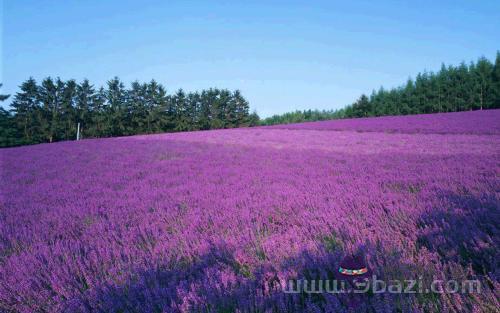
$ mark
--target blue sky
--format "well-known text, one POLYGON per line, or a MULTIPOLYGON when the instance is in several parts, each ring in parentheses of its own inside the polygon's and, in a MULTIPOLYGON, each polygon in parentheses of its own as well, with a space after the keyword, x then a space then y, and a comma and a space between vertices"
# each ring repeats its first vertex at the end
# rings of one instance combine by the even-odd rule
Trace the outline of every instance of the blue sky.
POLYGON ((374 88, 398 86, 422 70, 438 70, 442 62, 449 64, 472 61, 483 55, 492 61, 500 45, 500 1, 411 1, 407 3, 388 1, 108 1, 22 1, 6 0, 0 13, 2 31, 0 74, 4 93, 15 93, 22 82, 30 76, 40 80, 47 76, 81 80, 87 78, 96 85, 101 85, 116 75, 128 84, 134 80, 148 81, 153 78, 165 85, 170 93, 179 88, 191 91, 212 87, 240 89, 257 112, 264 117, 297 109, 335 109, 351 103, 362 93, 370 93, 374 88))

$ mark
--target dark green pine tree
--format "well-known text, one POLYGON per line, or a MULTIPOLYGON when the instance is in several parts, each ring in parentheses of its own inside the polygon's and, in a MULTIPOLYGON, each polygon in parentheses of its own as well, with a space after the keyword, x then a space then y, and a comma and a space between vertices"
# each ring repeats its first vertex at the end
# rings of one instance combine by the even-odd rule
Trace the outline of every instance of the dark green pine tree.
POLYGON ((170 101, 166 91, 162 85, 158 85, 156 92, 150 86, 148 93, 148 97, 152 103, 151 117, 152 131, 156 133, 161 132, 165 132, 171 129, 172 120, 168 113, 170 105, 170 101))
POLYGON ((77 105, 75 104, 77 96, 77 84, 74 80, 70 80, 64 83, 63 95, 61 103, 60 112, 60 129, 61 133, 59 137, 63 140, 71 140, 76 137, 77 125, 77 119, 75 107, 77 105))
POLYGON ((436 75, 433 73, 429 73, 427 76, 427 82, 426 86, 427 86, 426 94, 428 111, 431 113, 435 113, 440 112, 439 101, 439 82, 436 75))
POLYGON ((39 106, 38 87, 34 78, 30 77, 27 81, 23 82, 20 88, 20 92, 17 92, 11 104, 12 109, 11 110, 14 115, 13 119, 17 129, 19 130, 22 137, 22 143, 27 144, 38 142, 40 129, 37 129, 39 125, 36 120, 39 112, 39 106))
POLYGON ((368 116, 368 113, 370 109, 370 105, 369 100, 367 96, 363 94, 353 105, 353 113, 355 117, 364 117, 368 116))
POLYGON ((438 88, 438 97, 437 102, 438 112, 446 112, 447 104, 447 69, 445 65, 446 64, 442 64, 440 70, 436 75, 436 79, 438 88))
POLYGON ((413 113, 417 105, 417 101, 415 94, 415 89, 413 79, 409 78, 403 90, 402 91, 402 98, 401 113, 405 115, 413 113))
MULTIPOLYGON (((6 147, 19 145, 25 143, 19 138, 23 136, 18 131, 14 118, 10 112, 1 107, 0 108, 0 147, 6 147)), ((3 101, 7 98, 3 98, 5 99, 1 101, 3 101)))
POLYGON ((212 113, 211 104, 215 101, 214 94, 212 89, 208 90, 203 90, 200 95, 200 106, 198 116, 199 114, 198 121, 199 129, 206 130, 210 129, 212 122, 211 123, 212 117, 212 113))
MULTIPOLYGON (((55 93, 52 120, 52 132, 54 137, 53 140, 57 141, 65 139, 66 136, 62 137, 65 133, 65 127, 68 121, 65 119, 70 119, 71 114, 69 107, 70 103, 62 103, 66 100, 65 97, 66 97, 65 92, 66 86, 65 82, 58 77, 55 82, 55 93)), ((71 101, 69 98, 67 102, 71 101)), ((71 96, 68 97, 71 98, 71 96)))
POLYGON ((243 96, 239 90, 235 90, 233 94, 232 93, 232 98, 235 103, 236 108, 235 117, 235 121, 234 126, 237 127, 244 126, 248 126, 249 124, 249 104, 248 102, 243 96))
POLYGON ((500 51, 498 51, 496 57, 494 67, 492 73, 492 104, 491 108, 500 108, 500 51))
POLYGON ((195 93, 189 93, 187 96, 187 114, 189 121, 190 126, 190 130, 199 130, 200 128, 200 119, 201 101, 201 97, 199 93, 197 92, 193 92, 195 93))
POLYGON ((147 84, 141 84, 137 81, 134 81, 131 85, 131 89, 127 91, 127 96, 126 109, 127 113, 130 117, 130 121, 127 126, 125 134, 130 135, 140 133, 146 133, 148 128, 147 122, 148 114, 148 110, 146 100, 147 84))
POLYGON ((444 86, 445 98, 446 98, 444 107, 446 112, 453 112, 457 110, 456 100, 457 96, 457 90, 456 73, 456 68, 452 67, 453 66, 448 66, 444 75, 444 81, 443 79, 444 86))
POLYGON ((455 111, 464 111, 469 109, 473 98, 471 95, 471 89, 470 76, 468 70, 468 66, 463 61, 456 70, 455 73, 455 92, 456 90, 455 99, 455 111))
POLYGON ((107 137, 111 136, 111 127, 107 124, 109 121, 108 115, 110 111, 107 104, 107 91, 102 87, 100 87, 95 96, 94 100, 92 104, 91 119, 91 125, 86 127, 90 136, 93 137, 107 137))
POLYGON ((166 95, 165 107, 165 111, 166 113, 165 118, 166 126, 165 131, 174 131, 176 126, 177 112, 176 114, 175 99, 174 101, 175 95, 168 95, 167 97, 166 95))
POLYGON ((385 91, 383 87, 380 87, 378 91, 374 92, 373 96, 370 101, 372 102, 372 105, 371 105, 374 117, 375 116, 380 116, 385 115, 385 91))
POLYGON ((107 82, 106 99, 107 104, 106 106, 107 110, 106 115, 106 122, 104 126, 105 132, 112 136, 120 136, 125 134, 130 124, 130 114, 128 114, 127 110, 126 91, 123 83, 119 80, 118 76, 107 82))
POLYGON ((211 105, 211 124, 210 129, 220 129, 226 127, 226 120, 225 122, 227 106, 231 96, 230 92, 227 90, 221 90, 216 87, 213 91, 215 96, 211 105))
POLYGON ((227 102, 224 119, 226 128, 231 128, 238 127, 238 121, 237 117, 238 109, 238 105, 234 96, 235 95, 231 95, 228 100, 227 102))
POLYGON ((369 98, 370 108, 370 116, 376 116, 377 98, 377 92, 374 90, 372 90, 372 92, 369 98))
POLYGON ((442 64, 440 70, 437 74, 438 86, 439 86, 438 93, 438 102, 439 112, 448 112, 451 105, 450 88, 452 87, 451 80, 448 69, 445 64, 442 64))
MULTIPOLYGON (((0 147, 4 147, 13 146, 20 144, 19 139, 18 141, 19 136, 15 122, 13 117, 10 112, 1 107, 0 108, 0 147)), ((0 94, 0 103, 8 99, 10 95, 0 94)), ((0 89, 4 85, 0 83, 0 89)))
POLYGON ((149 133, 157 132, 155 124, 156 124, 156 120, 158 112, 159 112, 156 108, 160 106, 161 101, 159 98, 159 88, 162 86, 155 81, 156 80, 152 80, 146 85, 145 96, 146 122, 146 132, 149 133))
POLYGON ((92 115, 94 114, 96 102, 96 94, 94 88, 86 78, 82 83, 77 86, 76 97, 76 123, 80 123, 80 132, 82 137, 95 137, 96 135, 92 133, 93 129, 92 124, 92 115))
POLYGON ((59 111, 57 97, 57 89, 55 84, 52 78, 48 77, 42 81, 41 86, 39 90, 39 95, 42 107, 41 108, 39 117, 40 119, 40 132, 43 138, 43 142, 52 142, 55 138, 55 126, 53 126, 54 119, 57 119, 58 113, 59 111))
POLYGON ((471 95, 470 98, 471 103, 470 104, 471 109, 482 109, 481 100, 481 86, 480 77, 477 70, 476 63, 472 62, 469 65, 468 69, 469 73, 472 77, 469 79, 468 83, 468 87, 470 90, 471 95))
POLYGON ((472 79, 476 81, 479 102, 477 107, 480 109, 487 108, 491 108, 494 102, 493 81, 493 71, 494 67, 492 63, 486 58, 482 57, 478 61, 475 67, 475 72, 471 72, 472 79))
POLYGON ((396 88, 390 90, 387 97, 391 111, 391 115, 401 115, 400 105, 401 101, 401 95, 400 91, 396 88))
MULTIPOLYGON (((420 113, 431 113, 431 108, 427 104, 427 98, 426 94, 427 84, 427 74, 425 73, 419 73, 416 77, 415 82, 416 107, 420 108, 420 113)), ((394 111, 390 114, 392 115, 396 115, 398 113, 394 111)))
POLYGON ((189 114, 187 106, 187 101, 185 92, 180 88, 172 98, 172 102, 175 114, 175 126, 174 131, 185 131, 189 130, 189 114))
POLYGON ((223 100, 221 96, 221 91, 216 88, 210 88, 209 90, 208 103, 210 111, 209 115, 210 117, 210 129, 219 129, 224 127, 224 120, 223 122, 224 114, 224 107, 223 100))
POLYGON ((52 78, 48 77, 43 80, 38 90, 38 95, 40 103, 40 109, 38 112, 38 118, 40 122, 40 126, 39 131, 42 138, 42 142, 51 142, 54 138, 52 123, 52 118, 56 113, 58 109, 55 106, 55 99, 56 87, 52 78))

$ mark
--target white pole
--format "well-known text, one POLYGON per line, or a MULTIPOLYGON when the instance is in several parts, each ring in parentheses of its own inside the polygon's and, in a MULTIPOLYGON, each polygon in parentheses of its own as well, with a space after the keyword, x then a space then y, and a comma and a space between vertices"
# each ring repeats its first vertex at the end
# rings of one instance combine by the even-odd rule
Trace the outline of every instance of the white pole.
POLYGON ((77 130, 77 135, 76 139, 77 141, 80 140, 80 123, 78 123, 77 130))

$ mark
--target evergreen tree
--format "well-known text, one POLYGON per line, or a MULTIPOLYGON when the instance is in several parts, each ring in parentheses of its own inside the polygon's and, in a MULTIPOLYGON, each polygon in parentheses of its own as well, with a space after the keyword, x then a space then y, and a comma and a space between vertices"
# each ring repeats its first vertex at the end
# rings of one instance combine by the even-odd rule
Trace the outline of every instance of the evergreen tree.
POLYGON ((370 110, 370 105, 369 100, 367 96, 363 94, 353 105, 353 113, 354 117, 364 117, 368 116, 369 108, 370 110))
POLYGON ((92 116, 96 110, 96 96, 94 88, 86 78, 82 83, 77 86, 76 97, 76 123, 80 123, 80 132, 84 138, 84 136, 93 137, 97 135, 93 133, 92 120, 92 116))
POLYGON ((188 111, 186 95, 182 89, 179 89, 176 94, 172 98, 172 104, 174 112, 175 118, 174 117, 175 125, 174 131, 185 131, 189 130, 189 113, 188 111))
POLYGON ((127 126, 125 134, 144 133, 148 132, 148 106, 146 98, 147 86, 146 84, 141 84, 136 81, 131 84, 131 89, 127 93, 126 114, 130 116, 130 120, 127 126))
POLYGON ((212 122, 211 123, 212 117, 212 113, 211 106, 215 101, 215 97, 214 93, 212 89, 208 90, 202 90, 200 97, 200 103, 198 123, 201 130, 206 130, 210 129, 212 122))
MULTIPOLYGON (((21 138, 23 134, 19 134, 14 118, 10 113, 10 112, 1 107, 0 108, 0 147, 16 146, 24 143, 21 138)), ((3 98, 5 99, 0 101, 3 101, 7 98, 3 98)))
POLYGON ((234 100, 236 110, 235 111, 235 121, 234 126, 236 127, 243 126, 247 126, 249 123, 249 105, 248 101, 244 98, 239 90, 235 90, 232 96, 234 100))
POLYGON ((190 130, 199 130, 200 128, 201 106, 201 98, 200 93, 197 92, 193 93, 189 93, 187 97, 187 114, 189 122, 190 128, 190 130))
POLYGON ((127 109, 126 102, 126 91, 123 83, 119 80, 118 76, 107 82, 106 99, 107 104, 106 106, 107 110, 106 114, 106 122, 104 126, 105 132, 111 136, 120 136, 126 134, 127 129, 131 122, 130 119, 130 115, 127 109))
POLYGON ((234 95, 230 95, 230 96, 225 106, 224 118, 224 122, 225 128, 230 128, 237 127, 239 123, 238 122, 238 116, 237 118, 238 110, 238 104, 234 95))
POLYGON ((149 97, 152 102, 152 111, 151 116, 152 132, 165 132, 170 129, 173 122, 171 117, 169 114, 170 100, 165 89, 162 85, 158 85, 156 92, 151 88, 149 89, 150 91, 149 97))
MULTIPOLYGON (((15 123, 14 119, 10 113, 10 112, 1 107, 0 108, 0 147, 14 146, 20 144, 18 139, 19 137, 15 123)), ((6 95, 0 94, 0 103, 8 99, 10 95, 6 95)), ((4 85, 0 83, 0 89, 4 85)))
POLYGON ((435 74, 434 73, 430 73, 425 77, 427 78, 426 89, 426 103, 424 111, 426 111, 429 113, 435 113, 440 112, 439 101, 439 82, 435 74))
MULTIPOLYGON (((401 108, 401 112, 403 115, 412 114, 413 112, 412 108, 416 107, 417 99, 415 95, 415 89, 413 80, 410 78, 407 82, 405 86, 402 90, 402 95, 401 99, 402 103, 401 108)), ((382 104, 379 105, 383 105, 383 102, 382 104)))
POLYGON ((498 51, 496 56, 495 63, 492 73, 492 88, 491 92, 492 104, 491 108, 500 108, 500 51, 498 51))
POLYGON ((42 141, 46 141, 51 142, 59 140, 63 137, 63 124, 61 121, 61 104, 63 100, 65 84, 59 77, 55 81, 49 77, 44 79, 39 90, 39 95, 42 106, 37 117, 40 121, 40 132, 42 136, 42 141))
POLYGON ((69 80, 64 84, 60 110, 60 124, 61 140, 69 140, 75 138, 77 127, 77 119, 75 107, 76 107, 77 89, 77 83, 73 80, 69 80))
POLYGON ((234 112, 230 113, 229 110, 230 110, 229 105, 231 101, 232 97, 232 93, 229 90, 225 89, 221 89, 220 91, 219 89, 219 101, 217 101, 219 109, 219 113, 218 117, 221 122, 222 126, 221 128, 226 128, 230 127, 227 117, 230 115, 234 115, 234 112))
POLYGON ((107 102, 107 91, 101 86, 96 94, 94 100, 92 104, 91 126, 87 126, 91 137, 107 137, 111 136, 111 127, 107 124, 110 119, 108 116, 110 112, 107 102))
POLYGON ((456 89, 455 97, 456 95, 455 102, 456 107, 454 111, 462 111, 469 110, 471 106, 471 102, 473 98, 471 95, 471 85, 470 80, 471 76, 469 74, 468 70, 468 66, 463 61, 455 72, 455 91, 456 89))
POLYGON ((39 108, 38 87, 35 79, 30 77, 27 81, 23 82, 20 88, 20 92, 16 93, 16 94, 11 105, 14 118, 13 116, 14 123, 22 135, 22 141, 26 143, 37 142, 34 138, 36 132, 40 130, 35 128, 39 124, 34 120, 38 117, 36 113, 39 108))
POLYGON ((485 57, 480 58, 475 67, 475 72, 472 72, 473 76, 477 82, 478 87, 479 101, 479 107, 480 109, 493 107, 494 100, 493 83, 493 71, 494 67, 492 63, 488 60, 485 57))
POLYGON ((155 108, 159 106, 161 102, 161 99, 159 99, 159 89, 160 85, 154 80, 151 80, 149 84, 145 85, 145 100, 146 122, 146 132, 149 133, 155 132, 154 122, 155 123, 156 116, 158 112, 155 108))
POLYGON ((225 98, 226 95, 222 95, 222 91, 216 88, 212 90, 213 95, 210 100, 213 100, 210 104, 210 114, 211 118, 210 123, 210 128, 215 129, 224 128, 225 124, 224 122, 225 114, 225 103, 226 99, 225 98))

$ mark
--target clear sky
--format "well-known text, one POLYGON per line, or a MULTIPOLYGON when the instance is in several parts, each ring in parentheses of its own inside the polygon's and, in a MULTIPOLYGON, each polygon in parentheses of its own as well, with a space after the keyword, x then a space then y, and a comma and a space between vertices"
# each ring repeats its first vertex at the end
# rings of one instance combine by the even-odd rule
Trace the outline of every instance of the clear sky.
POLYGON ((239 89, 262 117, 297 109, 335 109, 351 103, 362 93, 369 93, 380 86, 391 87, 403 84, 407 78, 425 70, 438 70, 442 62, 449 64, 472 61, 483 55, 492 61, 500 45, 500 1, 359 1, 139 1, 41 1, 6 0, 0 13, 2 37, 1 46, 0 80, 4 83, 3 93, 16 93, 19 85, 30 76, 40 80, 47 76, 81 80, 85 78, 100 86, 115 75, 128 84, 133 80, 148 81, 153 78, 165 85, 170 93, 179 88, 191 91, 212 87, 239 89))

